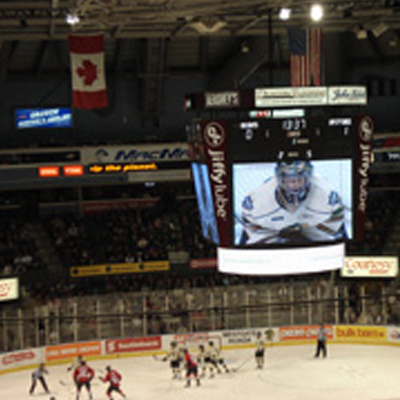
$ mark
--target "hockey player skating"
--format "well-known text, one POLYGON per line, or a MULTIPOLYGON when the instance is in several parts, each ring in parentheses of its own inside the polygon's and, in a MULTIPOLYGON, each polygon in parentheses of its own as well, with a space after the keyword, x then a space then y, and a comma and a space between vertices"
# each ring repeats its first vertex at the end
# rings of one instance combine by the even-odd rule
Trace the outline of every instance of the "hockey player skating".
POLYGON ((282 161, 278 163, 275 169, 275 176, 268 179, 260 186, 243 199, 240 218, 243 228, 239 242, 245 245, 278 243, 301 244, 319 241, 329 241, 345 237, 345 208, 338 193, 332 189, 324 182, 313 174, 313 167, 309 161, 292 161, 286 162, 282 161))
POLYGON ((87 365, 85 361, 81 361, 80 365, 76 367, 73 373, 73 377, 76 387, 77 391, 76 396, 76 400, 79 400, 80 395, 82 387, 85 387, 89 395, 90 400, 93 398, 91 390, 91 382, 94 378, 95 374, 93 369, 87 365))
POLYGON ((42 386, 46 393, 50 393, 45 379, 45 374, 49 374, 46 368, 44 363, 41 363, 38 368, 37 368, 33 371, 31 376, 32 380, 29 392, 30 395, 33 395, 34 392, 38 381, 40 382, 42 386))
POLYGON ((109 385, 106 392, 107 397, 111 400, 113 400, 112 393, 115 392, 119 393, 124 399, 126 397, 123 391, 121 390, 120 385, 122 378, 121 374, 117 371, 113 369, 109 366, 107 366, 106 369, 106 374, 104 378, 100 378, 102 382, 107 383, 109 383, 109 385))
POLYGON ((78 355, 67 368, 67 372, 73 371, 74 370, 80 365, 83 360, 83 356, 82 355, 78 355))
POLYGON ((205 361, 207 365, 208 364, 210 372, 210 378, 214 377, 214 369, 216 369, 218 373, 221 373, 221 367, 226 371, 224 372, 229 372, 229 370, 226 364, 224 359, 221 355, 220 350, 217 346, 215 346, 213 341, 209 341, 205 351, 206 353, 205 361))
POLYGON ((198 386, 200 385, 200 380, 198 376, 198 366, 189 353, 190 352, 186 349, 183 350, 184 355, 184 359, 186 374, 186 382, 185 387, 189 387, 191 383, 191 377, 192 375, 195 379, 198 386))
POLYGON ((262 336, 262 332, 258 332, 256 336, 255 347, 255 355, 256 365, 258 369, 262 369, 264 365, 265 353, 265 341, 262 336))
POLYGON ((172 371, 173 379, 180 379, 181 375, 181 370, 182 354, 182 350, 174 340, 170 344, 170 349, 166 356, 161 360, 165 361, 169 360, 170 362, 170 367, 172 371))
POLYGON ((206 375, 207 365, 206 359, 207 355, 206 350, 205 352, 205 347, 202 343, 201 345, 199 345, 197 356, 196 356, 198 367, 201 371, 200 377, 204 377, 206 375))

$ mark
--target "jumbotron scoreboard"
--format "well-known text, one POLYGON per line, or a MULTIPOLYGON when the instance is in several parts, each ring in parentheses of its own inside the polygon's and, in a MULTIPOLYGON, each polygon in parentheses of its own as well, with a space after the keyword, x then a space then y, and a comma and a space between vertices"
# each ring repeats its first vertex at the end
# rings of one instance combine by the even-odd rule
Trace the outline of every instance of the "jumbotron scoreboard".
MULTIPOLYGON (((303 259, 311 260, 304 255, 310 251, 315 255, 321 251, 327 261, 325 266, 309 267, 309 271, 340 268, 338 259, 344 255, 344 242, 361 237, 364 223, 373 122, 371 116, 364 114, 362 108, 367 102, 366 88, 358 86, 333 87, 256 89, 252 92, 237 92, 207 93, 188 96, 187 105, 189 109, 197 109, 197 116, 188 127, 188 139, 191 151, 192 169, 201 217, 204 236, 218 245, 220 270, 224 272, 265 274, 282 272, 282 260, 274 262, 272 255, 287 256, 289 252, 303 250, 303 259), (257 231, 260 239, 264 229, 266 238, 274 238, 270 227, 265 226, 267 219, 275 227, 283 225, 278 221, 291 221, 290 228, 306 232, 311 224, 312 205, 297 204, 288 206, 284 213, 279 213, 278 208, 286 208, 280 202, 278 190, 273 189, 273 185, 282 166, 291 171, 295 168, 307 168, 307 187, 316 187, 316 182, 327 187, 329 205, 340 202, 340 211, 343 222, 340 235, 308 235, 309 240, 302 242, 282 239, 243 241, 245 226, 257 231), (266 202, 265 216, 260 210, 251 222, 245 220, 256 207, 252 202, 263 193, 259 203, 266 202), (236 266, 242 256, 247 265, 244 271, 236 266), (257 254, 252 269, 251 254, 257 254), (272 267, 264 269, 266 258, 272 267), (276 204, 274 209, 268 202, 276 204), (273 217, 266 216, 273 211, 273 217)), ((326 224, 319 223, 318 228, 327 230, 331 228, 329 218, 326 224)), ((323 212, 318 209, 313 213, 323 212)))

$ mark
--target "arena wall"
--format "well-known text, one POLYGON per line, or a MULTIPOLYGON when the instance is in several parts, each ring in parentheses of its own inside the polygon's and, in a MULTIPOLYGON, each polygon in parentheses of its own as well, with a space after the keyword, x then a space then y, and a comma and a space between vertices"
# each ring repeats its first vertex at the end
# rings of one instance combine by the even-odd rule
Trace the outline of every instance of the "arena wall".
MULTIPOLYGON (((86 359, 91 360, 126 357, 159 356, 165 354, 170 345, 171 341, 175 341, 191 349, 195 349, 200 345, 212 340, 225 351, 243 348, 253 348, 257 332, 263 332, 267 348, 273 346, 300 345, 315 344, 319 325, 300 325, 302 326, 264 327, 248 329, 191 333, 160 335, 144 337, 107 339, 99 341, 93 341, 55 345, 32 349, 28 349, 0 354, 0 375, 32 368, 43 362, 47 365, 55 365, 69 363, 80 354, 86 359)), ((333 344, 386 345, 395 346, 400 346, 400 327, 390 326, 334 325, 327 324, 326 327, 328 343, 333 344)))

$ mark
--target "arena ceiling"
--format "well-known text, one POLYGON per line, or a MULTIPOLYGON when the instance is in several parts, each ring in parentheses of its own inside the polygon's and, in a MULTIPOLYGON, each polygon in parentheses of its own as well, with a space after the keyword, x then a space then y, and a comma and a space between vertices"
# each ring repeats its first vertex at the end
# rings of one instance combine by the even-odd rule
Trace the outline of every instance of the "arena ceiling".
MULTIPOLYGON (((88 33, 102 31, 114 38, 166 38, 186 36, 191 37, 206 34, 229 36, 265 34, 269 19, 273 21, 274 28, 277 32, 284 30, 288 23, 278 19, 278 12, 283 5, 292 9, 291 25, 300 26, 309 23, 309 7, 316 1, 304 0, 146 0, 58 0, 36 1, 2 0, 0 4, 0 37, 4 40, 23 40, 32 41, 65 39, 71 31, 71 27, 66 23, 66 14, 76 14, 80 19, 80 23, 75 26, 75 32, 88 33)), ((354 1, 332 0, 321 0, 325 12, 324 29, 331 31, 348 31, 360 26, 372 26, 382 21, 392 28, 400 28, 400 2, 396 0, 362 0, 354 1)))
MULTIPOLYGON (((235 73, 240 75, 239 80, 266 63, 283 66, 288 63, 287 27, 292 26, 304 27, 310 25, 309 10, 314 1, 308 0, 51 0, 43 1, 0 0, 0 82, 10 76, 49 77, 52 73, 65 76, 69 68, 69 57, 67 41, 69 33, 84 34, 104 33, 106 40, 105 54, 107 71, 122 71, 144 79, 142 98, 150 107, 160 89, 160 79, 170 74, 187 72, 207 75, 214 84, 211 88, 218 89, 219 77, 235 73), (279 20, 278 12, 282 6, 292 8, 291 21, 279 20), (80 22, 72 26, 65 21, 68 14, 79 17, 80 22), (257 53, 265 53, 265 57, 250 57, 257 53), (230 61, 235 59, 235 65, 230 61)), ((369 62, 382 63, 400 58, 400 0, 362 0, 354 1, 332 0, 321 0, 325 13, 324 20, 320 23, 324 33, 338 36, 348 56, 348 62, 369 62)), ((224 83, 228 87, 236 78, 232 78, 224 83)))
MULTIPOLYGON (((309 0, 122 0, 58 0, 36 1, 2 0, 0 4, 0 42, 2 46, 2 64, 6 62, 9 70, 16 72, 35 73, 57 69, 52 63, 48 53, 65 50, 67 36, 72 33, 83 34, 104 33, 107 40, 107 55, 109 64, 122 66, 135 58, 133 54, 138 51, 139 41, 147 40, 150 44, 148 51, 162 53, 151 62, 169 61, 173 68, 195 67, 202 70, 206 64, 211 65, 220 63, 248 39, 257 36, 273 35, 281 52, 280 57, 285 59, 287 26, 306 26, 310 24, 309 9, 314 2, 309 0), (279 20, 278 12, 282 6, 292 8, 291 21, 279 20), (66 21, 67 15, 76 15, 81 21, 72 27, 66 21), (166 56, 166 42, 170 48, 166 56)), ((324 32, 336 32, 357 37, 357 31, 367 33, 368 47, 356 41, 356 46, 370 52, 365 56, 379 58, 400 55, 399 35, 400 23, 400 0, 361 0, 355 1, 321 0, 325 14, 322 24, 324 32), (382 36, 382 30, 388 38, 385 46, 381 46, 373 33, 377 31, 382 36)))

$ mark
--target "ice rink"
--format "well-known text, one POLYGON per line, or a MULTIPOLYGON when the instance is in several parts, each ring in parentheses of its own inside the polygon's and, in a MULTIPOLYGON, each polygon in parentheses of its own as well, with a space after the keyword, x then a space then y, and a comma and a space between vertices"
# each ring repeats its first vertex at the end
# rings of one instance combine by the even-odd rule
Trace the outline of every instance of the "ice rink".
MULTIPOLYGON (((92 361, 88 363, 96 370, 97 377, 101 375, 106 365, 110 365, 122 373, 123 379, 121 387, 131 400, 227 400, 231 399, 250 400, 256 399, 285 400, 400 400, 400 348, 395 347, 359 345, 328 345, 328 359, 313 359, 314 346, 291 346, 267 348, 265 366, 263 370, 256 370, 252 349, 229 351, 223 353, 228 364, 235 372, 218 374, 214 379, 207 377, 202 379, 200 388, 193 384, 190 388, 184 388, 184 380, 172 380, 168 362, 157 361, 152 357, 139 357, 92 361)), ((0 386, 1 400, 49 399, 50 395, 44 393, 39 385, 33 397, 28 394, 31 370, 0 376, 0 386)), ((57 400, 75 400, 75 392, 70 373, 66 372, 67 365, 48 367, 47 381, 51 391, 57 400)), ((94 400, 108 399, 105 393, 106 385, 96 378, 93 385, 94 400)), ((89 399, 84 390, 81 395, 81 400, 89 399)), ((114 394, 114 399, 120 399, 119 394, 114 394)))

